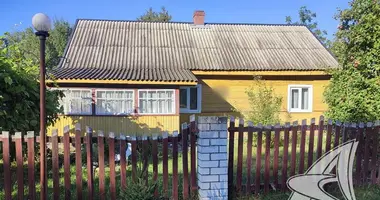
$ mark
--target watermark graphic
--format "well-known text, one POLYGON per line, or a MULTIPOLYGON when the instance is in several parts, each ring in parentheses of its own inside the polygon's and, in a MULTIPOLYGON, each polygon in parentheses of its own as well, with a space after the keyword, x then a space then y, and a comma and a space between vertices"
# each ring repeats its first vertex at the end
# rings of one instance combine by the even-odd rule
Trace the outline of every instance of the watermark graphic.
POLYGON ((351 140, 341 145, 326 153, 320 158, 303 174, 298 175, 288 178, 287 185, 292 192, 288 200, 338 200, 337 198, 326 192, 323 187, 326 183, 337 182, 341 192, 346 200, 356 200, 355 194, 353 188, 353 182, 352 175, 354 158, 358 143, 357 141, 351 140), (334 169, 336 173, 332 173, 334 169))

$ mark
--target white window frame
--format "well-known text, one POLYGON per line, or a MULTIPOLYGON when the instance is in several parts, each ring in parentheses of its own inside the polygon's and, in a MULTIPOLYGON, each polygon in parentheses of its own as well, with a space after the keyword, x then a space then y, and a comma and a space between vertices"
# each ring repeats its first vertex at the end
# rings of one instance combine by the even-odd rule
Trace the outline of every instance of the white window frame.
MULTIPOLYGON (((176 93, 175 89, 139 89, 137 90, 138 96, 137 100, 138 102, 138 106, 137 110, 139 115, 171 115, 176 113, 176 104, 177 106, 176 97, 176 93), (140 112, 140 91, 166 91, 164 92, 169 91, 173 92, 173 100, 172 111, 174 112, 168 113, 144 113, 140 112)), ((159 99, 158 97, 157 99, 159 99)))
MULTIPOLYGON (((311 85, 289 85, 288 88, 288 112, 297 113, 303 113, 312 112, 313 108, 313 86, 311 85), (294 89, 299 89, 301 92, 298 94, 302 95, 302 89, 305 89, 303 88, 307 88, 309 92, 309 96, 308 101, 309 106, 308 109, 300 109, 302 108, 297 109, 291 108, 292 99, 291 90, 294 89)), ((302 98, 303 97, 299 98, 299 104, 301 107, 302 98)))
MULTIPOLYGON (((84 88, 51 88, 51 90, 59 90, 63 92, 66 90, 75 91, 89 91, 91 95, 91 110, 90 112, 86 112, 76 113, 65 112, 65 111, 64 109, 62 115, 92 115, 93 113, 93 105, 92 107, 93 101, 93 96, 92 89, 84 88)), ((59 106, 63 106, 65 105, 61 105, 59 106)), ((62 97, 65 98, 67 97, 62 97)), ((63 102, 63 99, 62 100, 63 102)))
MULTIPOLYGON (((132 89, 95 89, 95 115, 107 115, 111 116, 124 115, 130 115, 134 113, 135 107, 135 91, 132 89), (111 91, 117 91, 132 92, 132 111, 128 113, 98 113, 97 105, 97 101, 99 97, 98 98, 97 92, 99 91, 106 91, 104 92, 111 91)), ((107 98, 99 98, 102 99, 106 99, 107 101, 107 98)))
MULTIPOLYGON (((187 91, 187 107, 185 108, 180 108, 180 113, 201 113, 201 109, 202 93, 202 86, 203 85, 199 84, 195 86, 184 86, 179 88, 182 89, 186 89, 187 91), (190 109, 190 88, 197 88, 197 109, 195 110, 190 109)), ((179 100, 180 102, 180 99, 179 100)))

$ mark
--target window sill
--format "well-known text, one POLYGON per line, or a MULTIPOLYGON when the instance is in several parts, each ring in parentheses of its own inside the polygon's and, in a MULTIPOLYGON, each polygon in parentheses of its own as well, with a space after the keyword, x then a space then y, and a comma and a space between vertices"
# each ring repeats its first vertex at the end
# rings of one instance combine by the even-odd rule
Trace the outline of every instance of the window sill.
POLYGON ((201 111, 199 110, 190 110, 184 109, 186 110, 180 110, 180 114, 194 114, 201 113, 201 111))
POLYGON ((288 110, 289 113, 311 113, 314 111, 310 110, 288 110))

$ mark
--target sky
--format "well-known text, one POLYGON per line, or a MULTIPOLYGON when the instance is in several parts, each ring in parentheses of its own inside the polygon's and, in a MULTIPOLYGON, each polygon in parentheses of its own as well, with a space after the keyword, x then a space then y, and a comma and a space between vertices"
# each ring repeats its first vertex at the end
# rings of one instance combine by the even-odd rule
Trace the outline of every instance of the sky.
POLYGON ((43 12, 53 19, 63 19, 67 20, 73 25, 78 18, 95 19, 103 19, 134 20, 145 12, 150 7, 157 11, 164 5, 172 16, 172 21, 188 22, 192 21, 193 12, 196 10, 204 10, 206 13, 205 22, 242 23, 266 23, 277 24, 285 23, 285 16, 292 16, 293 19, 298 19, 298 11, 301 6, 306 6, 311 10, 317 13, 317 20, 320 28, 327 31, 331 39, 336 31, 338 23, 333 17, 338 8, 348 8, 348 0, 193 0, 189 1, 179 0, 147 0, 143 1, 119 0, 63 0, 59 1, 55 0, 0 0, 0 36, 5 32, 10 32, 20 30, 30 26, 32 17, 36 13, 43 12))

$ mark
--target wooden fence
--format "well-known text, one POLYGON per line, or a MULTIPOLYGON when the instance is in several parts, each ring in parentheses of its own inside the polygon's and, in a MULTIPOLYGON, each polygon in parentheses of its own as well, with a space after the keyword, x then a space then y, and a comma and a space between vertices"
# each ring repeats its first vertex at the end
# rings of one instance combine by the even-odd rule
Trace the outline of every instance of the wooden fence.
POLYGON ((240 120, 238 126, 235 126, 235 121, 232 117, 229 127, 229 146, 228 181, 230 196, 233 192, 242 193, 262 193, 266 194, 271 190, 277 190, 287 191, 287 187, 286 183, 288 178, 296 174, 302 174, 319 158, 326 152, 349 140, 355 139, 359 142, 356 153, 356 157, 353 177, 355 185, 370 184, 380 184, 379 167, 380 160, 378 155, 379 131, 380 125, 378 121, 375 123, 342 123, 338 121, 334 123, 330 120, 325 121, 322 115, 317 126, 313 118, 309 126, 304 119, 300 125, 296 121, 291 125, 287 122, 283 127, 279 124, 272 126, 263 126, 259 124, 256 126, 249 122, 248 126, 244 126, 244 121, 240 120))
MULTIPOLYGON (((52 182, 52 186, 48 187, 48 199, 62 199, 64 193, 64 199, 117 199, 118 194, 117 190, 128 188, 128 178, 132 179, 132 184, 138 177, 138 163, 142 163, 142 171, 146 172, 143 177, 147 184, 149 180, 162 182, 162 190, 155 189, 155 196, 162 195, 167 197, 171 194, 171 199, 178 199, 180 194, 185 199, 189 198, 191 194, 195 194, 197 189, 196 174, 196 150, 195 121, 189 125, 183 123, 181 137, 176 131, 171 135, 164 133, 160 136, 144 137, 140 138, 120 136, 116 138, 114 134, 110 133, 106 137, 100 130, 95 137, 91 128, 87 127, 86 133, 84 137, 79 124, 75 125, 76 129, 71 132, 67 126, 63 131, 63 137, 58 136, 57 130, 52 131, 52 136, 47 138, 51 152, 51 158, 48 165, 48 177, 52 182), (120 163, 115 163, 115 152, 116 146, 120 146, 120 163), (131 159, 127 161, 126 152, 127 144, 131 144, 131 159), (159 154, 162 159, 162 175, 158 174, 159 160, 159 154), (152 177, 148 177, 147 170, 151 164, 152 168, 152 177), (182 166, 178 166, 179 160, 179 150, 182 154, 182 166), (182 168, 182 179, 179 180, 178 168, 182 168), (75 168, 75 178, 71 178, 71 168, 75 168), (94 158, 98 159, 96 170, 94 164, 94 158), (127 177, 127 170, 131 171, 131 177, 127 177), (82 151, 85 151, 85 159, 82 159, 82 151), (63 150, 63 161, 59 158, 63 150), (169 190, 170 184, 169 177, 171 176, 171 191, 169 190), (108 146, 108 156, 104 154, 108 146), (63 187, 59 180, 63 177, 63 187), (97 146, 97 152, 94 153, 94 146, 97 146), (173 173, 169 176, 169 169, 173 173), (182 189, 182 194, 177 193, 182 189), (191 153, 189 158, 189 148, 191 153), (172 160, 168 162, 170 156, 172 160), (97 175, 95 179, 94 171, 97 175), (179 189, 179 185, 183 186, 179 189)), ((35 162, 35 157, 38 153, 39 136, 35 136, 33 132, 28 132, 26 136, 18 132, 12 136, 7 132, 3 131, 1 136, 4 176, 3 184, 5 200, 16 199, 22 199, 26 196, 33 200, 37 198, 36 186, 39 175, 39 163, 35 162), (15 146, 17 166, 12 168, 10 154, 11 146, 15 146), (22 148, 25 143, 27 148, 22 148), (13 191, 16 187, 18 192, 13 191)))

